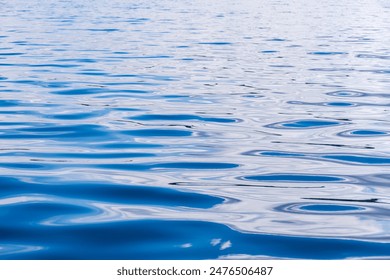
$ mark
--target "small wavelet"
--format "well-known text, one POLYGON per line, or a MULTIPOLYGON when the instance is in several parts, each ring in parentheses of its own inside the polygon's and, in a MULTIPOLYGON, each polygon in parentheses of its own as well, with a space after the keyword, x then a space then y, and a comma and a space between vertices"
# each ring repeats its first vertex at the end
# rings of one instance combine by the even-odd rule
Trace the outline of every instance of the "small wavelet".
POLYGON ((55 114, 45 115, 44 118, 52 119, 65 120, 80 120, 87 119, 104 116, 104 115, 108 114, 108 111, 106 110, 97 110, 99 111, 87 112, 76 112, 64 114, 65 113, 59 114, 55 114))
POLYGON ((16 100, 0 100, 0 107, 11 107, 18 106, 20 105, 20 101, 16 100))
POLYGON ((390 55, 371 54, 358 54, 355 56, 359 58, 374 59, 379 59, 390 60, 390 55))
POLYGON ((15 210, 13 216, 18 217, 17 221, 23 223, 25 221, 20 221, 21 217, 34 221, 28 216, 33 214, 35 220, 41 220, 40 216, 50 217, 60 215, 67 215, 79 213, 83 215, 95 211, 85 204, 86 201, 116 204, 131 205, 159 205, 175 207, 182 206, 200 208, 210 208, 216 205, 225 202, 223 198, 214 196, 196 193, 188 191, 183 191, 155 186, 144 186, 112 184, 104 184, 100 182, 77 182, 71 183, 63 182, 60 184, 56 182, 34 183, 24 182, 10 179, 1 181, 7 187, 1 192, 4 198, 0 200, 0 206, 8 215, 12 209, 5 209, 12 206, 15 210), (13 194, 13 196, 7 196, 7 194, 13 194), (14 196, 16 192, 20 195, 14 196), (11 189, 15 190, 13 193, 11 189))
POLYGON ((338 176, 323 175, 319 174, 318 175, 304 174, 296 174, 290 173, 292 174, 267 174, 257 175, 245 176, 237 179, 249 180, 254 181, 274 181, 279 182, 277 181, 284 182, 303 182, 301 183, 308 182, 342 182, 347 180, 346 178, 338 176))
POLYGON ((379 156, 366 154, 350 154, 314 153, 302 153, 279 151, 271 151, 253 150, 243 153, 243 155, 256 156, 275 157, 294 158, 298 158, 314 160, 326 160, 335 162, 352 164, 375 165, 390 165, 390 158, 388 157, 379 156))
POLYGON ((306 211, 323 212, 338 212, 361 211, 365 209, 366 208, 347 205, 343 205, 325 204, 307 204, 309 205, 304 205, 299 207, 299 209, 306 211))
POLYGON ((228 169, 237 168, 239 165, 231 163, 206 162, 205 162, 169 162, 165 163, 143 164, 131 164, 133 163, 125 164, 106 164, 94 165, 95 167, 100 168, 121 170, 136 171, 161 170, 168 169, 173 169, 196 170, 205 170, 224 169, 228 169))
POLYGON ((377 130, 367 129, 357 129, 355 130, 349 130, 338 133, 339 136, 346 137, 372 137, 385 136, 389 136, 390 134, 390 132, 386 131, 377 130))
POLYGON ((117 142, 101 143, 96 145, 97 148, 106 149, 151 149, 162 148, 165 146, 160 144, 145 143, 141 143, 131 142, 130 143, 123 141, 119 141, 121 142, 117 142))
POLYGON ((73 139, 83 137, 97 137, 107 135, 107 130, 99 125, 89 124, 81 124, 62 126, 54 126, 50 124, 45 125, 41 124, 36 127, 30 127, 15 129, 11 129, 4 131, 0 134, 1 138, 8 139, 46 139, 44 138, 63 140, 69 138, 73 139))
POLYGON ((278 53, 280 51, 274 50, 264 50, 260 52, 263 53, 270 54, 274 53, 278 53))
POLYGON ((54 152, 56 153, 34 152, 23 152, 17 151, 19 152, 0 152, 0 157, 18 157, 35 158, 46 159, 44 158, 61 159, 119 159, 138 158, 155 157, 158 155, 153 153, 139 152, 127 152, 117 153, 113 152, 111 153, 107 152, 103 153, 95 152, 87 151, 89 152, 70 153, 54 152))
POLYGON ((205 45, 229 45, 233 44, 230 42, 216 41, 214 42, 201 42, 198 44, 205 45))
POLYGON ((120 29, 114 28, 103 28, 101 29, 94 28, 90 29, 86 29, 89 31, 96 32, 111 32, 120 31, 120 29))
POLYGON ((282 38, 271 38, 273 39, 268 39, 265 41, 274 42, 284 42, 289 40, 282 38))
POLYGON ((105 91, 104 89, 100 88, 81 88, 79 89, 73 89, 56 91, 52 91, 53 94, 66 95, 80 95, 91 94, 95 94, 104 93, 105 91))
POLYGON ((348 102, 327 102, 329 103, 324 103, 325 106, 329 106, 342 107, 347 107, 356 106, 356 104, 348 102))
POLYGON ((334 160, 336 161, 353 163, 357 164, 374 165, 389 165, 390 163, 390 157, 381 157, 365 155, 357 155, 339 154, 336 154, 332 155, 324 155, 320 158, 334 160))
POLYGON ((367 207, 359 206, 344 204, 340 204, 332 203, 334 204, 316 203, 317 204, 311 203, 312 204, 304 203, 292 203, 280 206, 279 206, 274 210, 289 213, 302 214, 323 215, 347 215, 345 214, 355 215, 358 213, 363 213, 369 211, 367 207))
POLYGON ((311 119, 313 120, 303 120, 287 121, 270 124, 266 125, 265 127, 281 129, 310 129, 326 127, 331 126, 335 126, 347 124, 347 122, 340 122, 325 120, 311 119))
POLYGON ((19 56, 24 54, 26 53, 16 52, 0 52, 0 56, 19 56))
POLYGON ((330 51, 317 51, 313 52, 309 52, 308 54, 315 55, 325 56, 338 55, 345 55, 349 53, 345 52, 331 51, 330 51))
POLYGON ((359 91, 345 90, 341 90, 339 91, 335 91, 326 93, 326 95, 337 97, 349 97, 347 98, 354 97, 363 97, 368 95, 368 93, 359 91))
POLYGON ((133 130, 121 131, 122 134, 140 137, 185 137, 193 135, 193 132, 187 130, 171 129, 159 129, 155 128, 157 129, 139 129, 133 130))
POLYGON ((190 115, 182 114, 170 115, 150 114, 146 114, 144 115, 140 115, 129 118, 133 120, 152 121, 156 120, 169 121, 176 121, 193 120, 197 120, 209 122, 225 123, 229 123, 236 122, 236 120, 235 119, 225 118, 211 117, 207 117, 196 115, 190 115))

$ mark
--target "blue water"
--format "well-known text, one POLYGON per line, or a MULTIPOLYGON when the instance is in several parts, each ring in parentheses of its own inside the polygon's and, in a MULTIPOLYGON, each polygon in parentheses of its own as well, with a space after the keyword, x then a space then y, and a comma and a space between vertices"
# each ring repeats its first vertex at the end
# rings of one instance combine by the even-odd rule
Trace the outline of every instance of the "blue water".
POLYGON ((44 1, 0 1, 0 259, 330 259, 390 259, 390 37, 390 3, 386 0, 336 0, 314 1, 297 0, 147 1, 94 0, 44 1))

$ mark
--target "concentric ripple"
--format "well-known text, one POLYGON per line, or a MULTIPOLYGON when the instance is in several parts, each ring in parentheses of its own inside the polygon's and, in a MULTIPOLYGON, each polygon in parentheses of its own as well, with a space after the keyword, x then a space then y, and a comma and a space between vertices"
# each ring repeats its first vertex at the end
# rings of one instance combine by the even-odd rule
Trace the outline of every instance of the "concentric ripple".
POLYGON ((339 133, 339 136, 346 137, 372 137, 385 136, 389 136, 390 134, 390 132, 388 131, 379 130, 365 129, 355 129, 357 130, 352 130, 344 131, 339 133))
POLYGON ((283 129, 303 129, 320 128, 324 127, 340 125, 347 124, 346 122, 340 122, 325 120, 319 120, 316 119, 312 120, 298 120, 281 122, 267 125, 266 127, 272 128, 283 129))

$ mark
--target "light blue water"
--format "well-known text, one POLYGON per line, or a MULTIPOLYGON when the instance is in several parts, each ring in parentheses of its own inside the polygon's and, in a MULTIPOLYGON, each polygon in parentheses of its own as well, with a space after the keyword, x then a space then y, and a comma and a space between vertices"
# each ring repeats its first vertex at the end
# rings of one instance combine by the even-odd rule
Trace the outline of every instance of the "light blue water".
POLYGON ((390 258, 390 3, 386 0, 341 0, 307 1, 302 0, 142 1, 99 0, 27 1, 0 1, 0 259, 164 259, 271 258, 334 259, 355 258, 390 258))

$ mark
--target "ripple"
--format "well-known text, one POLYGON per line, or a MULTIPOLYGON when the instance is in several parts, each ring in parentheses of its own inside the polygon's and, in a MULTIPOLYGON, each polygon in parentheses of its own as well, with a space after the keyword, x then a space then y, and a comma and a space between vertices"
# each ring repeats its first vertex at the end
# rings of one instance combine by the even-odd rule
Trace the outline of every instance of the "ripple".
POLYGON ((338 136, 347 137, 371 137, 386 136, 390 135, 390 133, 386 131, 377 130, 367 129, 359 129, 355 130, 349 130, 338 133, 338 136))
POLYGON ((273 39, 268 39, 265 41, 276 42, 284 42, 289 40, 282 38, 271 38, 273 39))
POLYGON ((125 21, 128 22, 132 24, 144 24, 145 22, 150 21, 150 18, 132 18, 125 21))
POLYGON ((238 179, 240 179, 256 181, 270 181, 291 182, 341 182, 346 180, 345 178, 337 176, 321 175, 322 174, 317 175, 305 174, 296 174, 290 173, 292 174, 267 174, 259 175, 245 176, 238 179))
POLYGON ((139 148, 146 149, 151 149, 162 148, 165 146, 160 144, 142 143, 133 143, 135 142, 128 143, 121 141, 123 142, 104 143, 103 143, 96 145, 97 148, 108 149, 141 149, 139 148))
POLYGON ((359 107, 363 106, 382 107, 387 107, 390 105, 388 104, 382 104, 370 103, 364 102, 366 103, 360 102, 309 102, 293 101, 289 101, 287 102, 288 104, 299 105, 320 106, 331 107, 359 107))
POLYGON ((301 158, 313 160, 328 161, 340 162, 341 163, 371 165, 390 165, 390 157, 377 156, 368 154, 344 154, 322 153, 300 153, 281 151, 271 151, 253 150, 243 153, 243 155, 256 156, 276 157, 295 158, 301 158))
POLYGON ((313 119, 311 120, 301 120, 287 121, 270 124, 266 125, 265 127, 281 129, 312 129, 325 127, 332 126, 344 125, 348 123, 346 122, 338 122, 334 121, 322 120, 313 119))
POLYGON ((6 205, 2 205, 1 207, 3 211, 6 211, 15 218, 9 225, 14 227, 21 226, 26 224, 35 225, 39 224, 50 217, 54 217, 60 215, 81 215, 86 213, 90 213, 90 211, 87 207, 83 207, 75 205, 46 201, 34 201, 35 197, 31 198, 27 196, 22 196, 18 198, 23 202, 6 205))
MULTIPOLYGON (((59 88, 68 87, 69 85, 69 83, 65 81, 45 81, 27 80, 12 80, 14 81, 9 81, 15 84, 22 84, 38 86, 44 88, 59 88)), ((50 104, 45 104, 46 106, 50 104)))
POLYGON ((334 155, 326 155, 322 156, 322 158, 345 162, 349 162, 353 163, 371 165, 389 165, 390 163, 390 158, 388 157, 378 157, 366 155, 350 155, 336 154, 334 155))
POLYGON ((97 59, 89 58, 65 58, 63 59, 57 59, 54 61, 61 62, 70 62, 87 63, 95 63, 99 61, 97 59))
POLYGON ((185 130, 171 129, 140 129, 136 130, 133 130, 121 131, 122 134, 141 137, 185 137, 193 135, 193 132, 185 130))
POLYGON ((40 68, 75 68, 80 66, 82 65, 76 64, 59 64, 51 63, 49 64, 30 64, 29 67, 40 68))
POLYGON ((363 97, 368 95, 368 93, 358 91, 346 90, 342 90, 338 91, 335 91, 326 93, 326 95, 338 97, 363 97))
POLYGON ((0 100, 0 107, 10 107, 19 106, 20 104, 21 103, 17 100, 0 100))
POLYGON ((44 117, 49 119, 68 120, 78 120, 87 119, 104 116, 105 115, 108 113, 107 110, 97 110, 99 111, 87 112, 77 112, 66 114, 59 114, 45 115, 44 117))
POLYGON ((122 203, 128 205, 132 204, 149 205, 180 206, 202 208, 209 208, 215 205, 224 202, 222 198, 188 192, 180 191, 172 189, 152 186, 117 185, 113 184, 104 184, 98 183, 94 184, 76 183, 67 185, 63 184, 61 185, 61 189, 51 191, 45 186, 40 187, 43 193, 45 192, 62 197, 90 200, 96 202, 98 201, 106 203, 122 203))
POLYGON ((165 163, 155 164, 154 163, 153 168, 168 168, 193 169, 227 169, 236 168, 240 165, 231 163, 203 162, 176 162, 174 163, 165 163))
POLYGON ((16 254, 0 255, 9 259, 157 259, 193 259, 216 258, 228 255, 239 255, 246 254, 250 256, 267 255, 279 258, 285 258, 292 255, 298 259, 336 259, 352 257, 374 257, 387 256, 390 247, 387 243, 358 241, 343 239, 328 238, 324 239, 258 234, 251 234, 237 231, 221 224, 207 222, 175 221, 168 221, 151 220, 147 221, 116 222, 73 226, 43 226, 35 229, 29 239, 30 243, 38 244, 35 248, 48 248, 52 250, 46 250, 16 254), (49 245, 47 240, 40 238, 46 234, 50 234, 53 243, 49 245), (75 252, 73 246, 86 248, 87 249, 75 252), (149 244, 147 250, 139 244, 149 244), (165 254, 168 248, 170 255, 165 254), (149 254, 152 249, 154 254, 149 254), (317 251, 321 251, 320 256, 317 251))
MULTIPOLYGON (((19 152, 10 152, 0 153, 0 157, 16 157, 39 158, 68 159, 75 159, 79 158, 84 159, 117 159, 136 158, 155 157, 158 155, 153 153, 138 152, 128 153, 130 152, 114 153, 116 152, 110 153, 106 152, 104 153, 100 153, 88 151, 89 152, 71 153, 60 153, 62 152, 50 153, 40 152, 38 153, 29 151, 27 152, 23 152, 17 151, 19 152)), ((146 148, 148 145, 140 145, 137 147, 142 147, 146 148)))
POLYGON ((83 75, 98 76, 107 76, 107 73, 98 71, 81 71, 83 72, 79 72, 76 74, 83 75))
POLYGON ((262 53, 266 53, 269 54, 267 53, 273 54, 271 53, 276 53, 279 51, 273 50, 264 50, 260 52, 262 53))
POLYGON ((181 191, 169 188, 154 186, 146 186, 110 184, 104 184, 100 182, 76 182, 72 183, 66 182, 56 183, 31 183, 23 182, 9 178, 5 178, 0 181, 7 187, 0 192, 6 197, 0 200, 0 206, 3 210, 2 211, 8 215, 12 212, 14 217, 19 217, 14 221, 22 224, 27 220, 32 221, 36 221, 44 219, 39 217, 50 217, 60 215, 83 215, 96 212, 84 202, 89 201, 94 203, 99 202, 106 203, 132 205, 149 205, 180 206, 200 208, 210 208, 216 205, 225 202, 223 198, 186 191, 181 191), (20 194, 17 196, 8 196, 8 194, 15 194, 15 189, 20 194), (9 209, 5 207, 14 207, 9 209))
POLYGON ((345 102, 330 102, 328 103, 324 103, 325 106, 329 106, 344 107, 356 106, 356 104, 355 103, 345 102))
POLYGON ((345 55, 349 53, 344 52, 328 51, 316 51, 314 52, 310 52, 307 54, 316 55, 326 56, 337 55, 345 55))
POLYGON ((323 212, 341 212, 360 211, 365 210, 365 208, 361 207, 346 205, 325 204, 307 204, 309 205, 304 205, 299 207, 299 209, 306 211, 323 212))
POLYGON ((356 57, 361 58, 376 59, 380 59, 389 60, 390 58, 390 56, 389 55, 385 55, 371 54, 360 54, 356 55, 356 57))
POLYGON ((65 95, 78 95, 93 94, 97 94, 105 92, 105 90, 100 88, 82 88, 78 89, 74 89, 55 91, 50 92, 54 94, 65 95))
POLYGON ((90 29, 86 29, 89 31, 96 32, 111 32, 120 31, 120 29, 114 28, 107 28, 99 29, 94 28, 90 29))
POLYGON ((323 215, 339 215, 354 214, 362 212, 366 212, 369 210, 365 207, 352 205, 342 204, 331 204, 319 203, 315 204, 297 203, 292 203, 280 206, 279 206, 274 210, 289 213, 304 214, 308 214, 308 213, 312 214, 323 215))
POLYGON ((0 137, 6 139, 42 139, 46 138, 64 140, 68 138, 72 138, 89 137, 87 138, 102 136, 107 135, 106 130, 102 127, 98 125, 86 124, 75 125, 61 126, 53 126, 49 124, 44 126, 34 127, 21 128, 17 130, 13 130, 9 129, 0 133, 0 137))
POLYGON ((132 117, 129 119, 136 120, 151 121, 155 120, 172 121, 193 120, 197 120, 209 122, 225 123, 229 123, 236 122, 236 120, 234 119, 224 118, 210 117, 206 117, 195 115, 179 114, 171 115, 149 114, 144 114, 146 115, 141 115, 132 117))
POLYGON ((26 53, 18 52, 2 52, 1 51, 0 56, 19 56, 24 54, 26 53))
POLYGON ((217 41, 213 42, 201 42, 197 44, 206 45, 229 45, 233 44, 230 42, 217 41))
POLYGON ((225 169, 229 169, 238 167, 237 164, 230 163, 194 162, 169 162, 167 163, 143 164, 106 164, 94 165, 95 167, 100 168, 108 169, 125 170, 143 171, 152 170, 176 169, 193 170, 204 170, 225 169))
POLYGON ((57 1, 55 7, 48 1, 5 1, 0 16, 5 19, 0 50, 0 259, 216 259, 221 258, 330 259, 389 258, 389 173, 390 157, 385 136, 389 136, 388 47, 382 40, 387 31, 385 15, 373 4, 349 1, 347 14, 342 1, 323 2, 305 1, 305 13, 291 0, 288 7, 278 0, 263 6, 257 1, 243 0, 237 5, 212 5, 179 1, 131 1, 111 0, 109 6, 100 1, 57 1), (308 29, 324 35, 308 37, 308 29), (306 28, 296 25, 302 18, 306 28), (303 19, 304 14, 316 14, 303 19))

